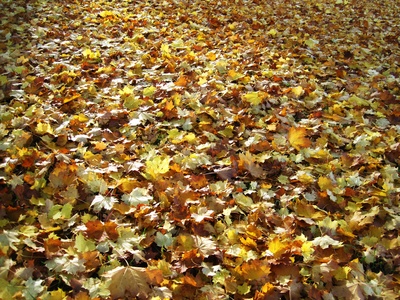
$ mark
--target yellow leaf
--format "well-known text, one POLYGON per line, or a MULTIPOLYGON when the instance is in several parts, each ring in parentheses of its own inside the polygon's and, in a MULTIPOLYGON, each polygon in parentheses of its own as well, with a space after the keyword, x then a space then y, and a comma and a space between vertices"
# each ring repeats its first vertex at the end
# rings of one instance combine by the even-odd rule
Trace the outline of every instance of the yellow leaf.
POLYGON ((327 177, 321 176, 318 180, 318 184, 321 190, 324 191, 328 190, 332 190, 334 187, 331 180, 327 177))
POLYGON ((298 173, 297 178, 301 183, 306 184, 310 184, 314 182, 314 177, 312 175, 305 172, 299 172, 299 175, 298 173))
POLYGON ((190 144, 191 144, 197 141, 197 138, 195 134, 193 133, 187 133, 189 134, 185 135, 184 140, 188 142, 190 144))
POLYGON ((309 147, 311 145, 311 141, 306 137, 307 131, 306 133, 306 128, 302 127, 292 127, 289 129, 288 138, 289 142, 296 150, 300 150, 300 149, 309 147))
POLYGON ((64 291, 59 288, 55 291, 51 291, 45 298, 47 300, 64 300, 66 297, 66 295, 64 291))
POLYGON ((317 40, 312 39, 308 39, 303 42, 311 49, 314 48, 316 44, 319 44, 319 41, 317 40))
POLYGON ((85 160, 91 164, 95 165, 99 165, 102 161, 103 158, 101 154, 94 154, 90 151, 86 151, 83 156, 85 160))
POLYGON ((148 97, 152 97, 150 96, 154 95, 155 91, 156 91, 156 87, 152 86, 150 86, 143 89, 143 96, 148 97))
POLYGON ((49 134, 54 134, 54 132, 50 124, 46 123, 38 123, 36 127, 36 133, 40 135, 49 134))
POLYGON ((291 90, 292 93, 297 97, 301 96, 304 92, 303 88, 300 86, 295 86, 297 87, 293 87, 291 90))
POLYGON ((185 251, 188 251, 193 249, 195 244, 195 242, 192 236, 186 234, 182 234, 178 236, 177 237, 176 241, 182 246, 185 251))
POLYGON ((370 106, 370 102, 366 100, 361 98, 354 95, 347 100, 347 101, 350 105, 355 106, 370 106))
POLYGON ((74 120, 75 118, 80 122, 86 122, 90 119, 84 114, 82 113, 76 116, 74 116, 74 120))
POLYGON ((263 261, 258 260, 254 260, 249 263, 245 262, 239 268, 239 266, 235 268, 235 272, 236 271, 247 280, 257 280, 266 277, 270 274, 270 267, 263 261))
POLYGON ((3 85, 7 83, 8 81, 7 76, 3 75, 1 75, 0 78, 0 85, 3 85))
POLYGON ((171 53, 169 47, 169 45, 167 44, 162 44, 161 47, 162 56, 165 58, 169 58, 171 57, 171 53))
POLYGON ((74 100, 80 97, 82 95, 78 93, 76 93, 76 94, 70 97, 64 98, 63 103, 65 104, 74 100))
POLYGON ((126 96, 134 93, 134 87, 130 85, 126 85, 122 90, 119 90, 119 94, 122 96, 126 96))
POLYGON ((303 256, 306 261, 310 259, 314 251, 313 244, 311 241, 307 241, 303 243, 301 249, 303 256))
POLYGON ((241 237, 240 240, 242 244, 249 247, 253 249, 257 249, 257 243, 252 239, 248 237, 245 238, 241 237))
POLYGON ((84 49, 82 53, 85 58, 91 59, 95 60, 100 58, 101 55, 98 49, 96 52, 92 52, 91 49, 84 49))
POLYGON ((103 11, 98 14, 103 18, 111 16, 113 16, 116 14, 112 11, 103 11))
POLYGON ((232 81, 238 80, 239 79, 245 76, 245 75, 240 73, 233 70, 229 70, 227 76, 228 74, 228 79, 232 81))
POLYGON ((273 253, 274 257, 278 258, 279 257, 286 251, 287 247, 287 245, 281 242, 279 238, 277 237, 275 237, 268 245, 270 251, 273 253))
POLYGON ((235 244, 236 243, 238 238, 238 234, 236 230, 234 229, 228 229, 226 233, 226 235, 228 239, 231 244, 235 244))
POLYGON ((295 206, 295 210, 298 215, 302 217, 314 219, 312 220, 319 220, 323 219, 326 215, 323 211, 320 211, 316 209, 316 205, 314 208, 314 205, 308 204, 302 201, 296 201, 295 206))
POLYGON ((345 267, 340 267, 334 271, 334 275, 335 279, 340 280, 346 280, 348 278, 348 274, 351 272, 351 268, 347 266, 343 266, 345 267))
POLYGON ((162 156, 157 156, 153 158, 150 158, 152 159, 146 161, 146 174, 155 179, 156 177, 157 179, 158 175, 167 173, 169 170, 170 157, 162 156))
POLYGON ((214 61, 216 60, 216 54, 212 52, 208 52, 206 55, 206 56, 209 60, 214 61))
POLYGON ((259 92, 250 92, 246 94, 243 97, 245 101, 251 103, 253 105, 257 105, 261 103, 263 99, 260 94, 259 92))
POLYGON ((274 290, 274 285, 269 282, 265 283, 261 289, 262 292, 266 294, 274 290))
POLYGON ((243 285, 239 286, 237 286, 237 291, 238 289, 239 294, 244 295, 250 292, 251 290, 251 286, 250 286, 245 282, 243 285))
POLYGON ((276 36, 278 32, 276 31, 278 30, 272 29, 268 31, 267 34, 272 36, 276 36))

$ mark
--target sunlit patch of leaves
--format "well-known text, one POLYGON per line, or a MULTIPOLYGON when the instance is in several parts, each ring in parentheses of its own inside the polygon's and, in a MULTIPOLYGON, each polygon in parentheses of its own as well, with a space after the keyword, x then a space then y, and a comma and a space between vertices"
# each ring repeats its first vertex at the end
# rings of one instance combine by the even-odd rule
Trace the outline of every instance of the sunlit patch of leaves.
POLYGON ((395 299, 399 293, 399 236, 400 78, 399 28, 397 19, 400 11, 397 1, 245 1, 49 1, 1 1, 0 75, 0 275, 0 299, 367 299, 395 299))

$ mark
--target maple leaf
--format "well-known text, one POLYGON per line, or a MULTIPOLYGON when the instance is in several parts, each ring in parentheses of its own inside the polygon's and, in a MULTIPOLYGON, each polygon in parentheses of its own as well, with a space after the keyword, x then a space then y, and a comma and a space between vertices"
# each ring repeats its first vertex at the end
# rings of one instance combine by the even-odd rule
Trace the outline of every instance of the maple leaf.
POLYGON ((400 223, 397 201, 399 189, 398 96, 398 32, 378 28, 398 28, 398 1, 332 1, 272 1, 219 1, 215 7, 199 1, 135 1, 135 5, 100 0, 85 2, 68 0, 68 11, 50 1, 2 1, 2 24, 0 92, 0 278, 0 298, 5 299, 149 299, 300 299, 305 290, 309 299, 396 298, 399 293, 395 267, 398 244, 395 233, 400 223), (145 261, 148 268, 121 267, 121 262, 142 265, 145 261), (353 31, 344 26, 350 14, 355 21, 353 31), (44 18, 30 18, 31 11, 38 12, 44 18))
POLYGON ((193 236, 195 248, 196 246, 198 250, 204 257, 207 257, 215 253, 217 247, 215 241, 209 238, 198 236, 193 236))
POLYGON ((288 247, 287 243, 282 243, 278 237, 275 237, 272 241, 268 243, 268 247, 269 251, 273 253, 274 257, 278 258, 286 251, 288 247))
POLYGON ((239 266, 235 269, 243 278, 250 280, 257 280, 267 276, 270 274, 270 268, 266 263, 266 262, 258 260, 255 260, 248 263, 246 262, 239 266))
POLYGON ((136 188, 132 190, 130 194, 124 194, 121 199, 126 203, 133 206, 136 206, 140 204, 147 204, 154 198, 148 194, 148 189, 142 188, 136 188))
POLYGON ((99 239, 103 236, 104 232, 110 239, 115 240, 118 238, 118 234, 116 230, 117 224, 111 221, 109 221, 103 224, 102 222, 98 220, 93 220, 95 221, 89 221, 85 223, 86 229, 87 227, 86 234, 91 238, 99 239))
POLYGON ((315 238, 312 242, 314 246, 319 246, 323 249, 327 249, 329 247, 338 248, 343 246, 343 243, 336 240, 327 235, 324 236, 315 238))
POLYGON ((170 233, 162 234, 161 232, 157 232, 155 239, 156 245, 162 248, 166 248, 172 245, 173 241, 172 234, 170 233))
POLYGON ((114 299, 130 297, 137 297, 140 299, 147 299, 149 294, 151 293, 151 289, 147 281, 146 272, 146 268, 134 267, 126 267, 120 266, 104 273, 103 275, 109 282, 110 296, 114 299))
POLYGON ((31 278, 29 278, 25 283, 26 288, 23 291, 24 299, 31 300, 36 300, 38 295, 44 290, 44 286, 42 286, 42 283, 45 281, 38 279, 39 280, 34 280, 31 278))
POLYGON ((253 105, 258 105, 263 101, 266 96, 266 93, 258 92, 249 92, 243 96, 244 100, 247 102, 248 102, 253 105))
POLYGON ((78 257, 74 257, 71 259, 66 256, 61 256, 63 257, 57 257, 51 260, 46 261, 45 265, 49 269, 59 273, 60 272, 64 271, 68 273, 69 274, 76 274, 79 272, 84 272, 85 268, 84 264, 85 260, 83 259, 79 259, 78 257))
POLYGON ((80 233, 76 236, 75 241, 75 247, 77 250, 77 251, 82 253, 92 251, 96 249, 96 246, 94 242, 85 239, 85 237, 80 233))
POLYGON ((164 156, 156 156, 151 158, 146 161, 146 171, 145 175, 150 176, 150 178, 156 179, 160 174, 164 174, 168 172, 169 170, 170 157, 164 156))
POLYGON ((263 169, 259 165, 255 163, 254 158, 251 154, 251 153, 247 151, 245 154, 241 153, 239 154, 240 164, 243 164, 243 166, 246 170, 250 172, 251 175, 257 178, 261 178, 263 175, 263 169))
POLYGON ((94 208, 92 209, 96 212, 100 212, 101 209, 105 209, 108 210, 112 209, 114 203, 116 203, 119 201, 114 197, 108 197, 101 195, 96 195, 92 202, 90 206, 94 208))
POLYGON ((19 237, 18 239, 19 233, 13 230, 3 230, 3 233, 0 234, 0 243, 4 248, 4 246, 9 247, 14 250, 16 250, 18 249, 15 244, 18 244, 20 241, 19 237))
POLYGON ((214 212, 213 210, 209 210, 205 207, 200 207, 197 213, 193 213, 191 216, 195 221, 196 222, 200 223, 201 222, 204 220, 214 219, 213 218, 214 212))
POLYGON ((375 218, 376 214, 377 216, 380 210, 378 206, 373 206, 370 211, 365 213, 358 211, 354 213, 354 214, 349 221, 348 224, 351 231, 357 230, 367 225, 372 223, 375 218))
POLYGON ((310 146, 311 145, 311 141, 306 137, 307 133, 306 128, 302 127, 291 127, 289 130, 288 137, 289 143, 297 150, 301 150, 302 148, 306 148, 310 146))

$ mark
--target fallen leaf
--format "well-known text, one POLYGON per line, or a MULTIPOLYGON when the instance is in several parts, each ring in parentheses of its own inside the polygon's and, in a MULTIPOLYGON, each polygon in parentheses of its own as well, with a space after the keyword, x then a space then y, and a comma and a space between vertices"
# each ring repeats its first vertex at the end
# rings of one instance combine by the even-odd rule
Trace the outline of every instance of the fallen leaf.
POLYGON ((124 267, 120 266, 113 269, 103 274, 103 278, 104 277, 109 280, 110 284, 108 287, 109 288, 112 299, 116 299, 130 297, 137 297, 140 299, 147 299, 150 293, 151 293, 151 289, 147 281, 146 276, 146 269, 139 267, 124 267))
POLYGON ((306 137, 307 133, 307 132, 306 128, 302 127, 292 127, 289 129, 288 138, 289 142, 291 146, 293 146, 296 150, 300 150, 303 148, 307 148, 311 145, 311 141, 306 137))

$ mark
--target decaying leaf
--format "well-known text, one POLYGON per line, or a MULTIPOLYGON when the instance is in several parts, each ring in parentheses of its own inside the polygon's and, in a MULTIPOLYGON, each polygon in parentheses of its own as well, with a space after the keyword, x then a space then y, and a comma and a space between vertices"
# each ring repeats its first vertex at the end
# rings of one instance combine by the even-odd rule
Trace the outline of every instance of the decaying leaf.
POLYGON ((0 298, 57 300, 166 299, 394 299, 400 294, 399 259, 400 193, 399 24, 400 1, 296 0, 274 1, 246 0, 227 1, 177 0, 149 1, 10 1, 1 1, 0 82, 0 298))
POLYGON ((120 266, 122 267, 117 267, 105 273, 103 276, 109 280, 109 285, 110 295, 112 299, 116 299, 130 297, 136 297, 140 299, 147 299, 150 293, 151 293, 151 289, 148 283, 146 275, 146 269, 138 267, 124 267, 120 266))

